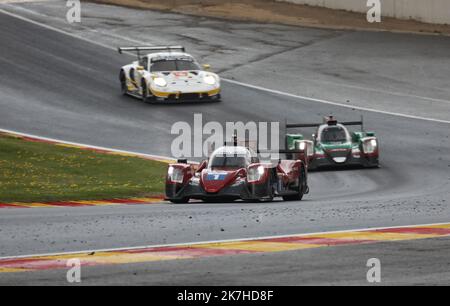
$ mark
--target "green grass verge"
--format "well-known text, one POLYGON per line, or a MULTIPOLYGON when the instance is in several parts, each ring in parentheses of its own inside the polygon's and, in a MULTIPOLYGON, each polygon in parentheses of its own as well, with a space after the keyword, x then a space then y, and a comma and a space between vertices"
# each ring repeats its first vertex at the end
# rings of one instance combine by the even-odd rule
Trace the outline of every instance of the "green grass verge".
POLYGON ((0 135, 0 202, 38 202, 84 200, 94 200, 162 195, 164 188, 164 179, 167 169, 167 165, 161 162, 151 161, 135 157, 127 157, 98 153, 86 150, 65 147, 51 144, 28 141, 12 137, 0 135))

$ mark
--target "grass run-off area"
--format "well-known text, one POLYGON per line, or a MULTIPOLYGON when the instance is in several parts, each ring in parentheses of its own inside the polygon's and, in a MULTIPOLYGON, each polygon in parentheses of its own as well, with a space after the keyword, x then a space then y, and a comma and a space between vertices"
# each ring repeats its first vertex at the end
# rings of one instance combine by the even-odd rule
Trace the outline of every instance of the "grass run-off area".
POLYGON ((0 134, 0 202, 6 203, 17 202, 41 202, 81 200, 105 200, 109 199, 153 196, 163 194, 165 174, 167 170, 167 165, 161 162, 147 160, 139 158, 101 153, 58 145, 29 141, 0 134))

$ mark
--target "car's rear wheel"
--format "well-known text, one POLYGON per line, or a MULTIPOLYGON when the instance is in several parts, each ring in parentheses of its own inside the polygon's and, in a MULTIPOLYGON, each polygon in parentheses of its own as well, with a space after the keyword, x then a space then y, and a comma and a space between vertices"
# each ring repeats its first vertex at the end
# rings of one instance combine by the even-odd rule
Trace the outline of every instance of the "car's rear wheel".
POLYGON ((122 95, 126 95, 128 92, 128 88, 126 82, 126 76, 124 71, 122 70, 121 70, 119 78, 120 79, 121 87, 121 91, 122 95))

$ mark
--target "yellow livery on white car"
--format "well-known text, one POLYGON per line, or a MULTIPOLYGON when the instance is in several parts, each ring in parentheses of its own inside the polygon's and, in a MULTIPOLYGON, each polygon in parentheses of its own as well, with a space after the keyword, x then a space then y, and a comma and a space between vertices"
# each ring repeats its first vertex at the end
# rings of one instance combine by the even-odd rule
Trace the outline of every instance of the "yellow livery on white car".
POLYGON ((221 101, 221 88, 220 79, 218 75, 209 71, 210 65, 205 65, 201 66, 192 56, 185 52, 185 48, 181 46, 170 46, 166 47, 123 47, 118 49, 121 54, 124 52, 136 52, 138 60, 121 68, 120 75, 121 90, 124 95, 129 95, 141 99, 145 102, 152 102, 217 101, 221 101), (143 55, 142 53, 147 51, 152 53, 143 55))

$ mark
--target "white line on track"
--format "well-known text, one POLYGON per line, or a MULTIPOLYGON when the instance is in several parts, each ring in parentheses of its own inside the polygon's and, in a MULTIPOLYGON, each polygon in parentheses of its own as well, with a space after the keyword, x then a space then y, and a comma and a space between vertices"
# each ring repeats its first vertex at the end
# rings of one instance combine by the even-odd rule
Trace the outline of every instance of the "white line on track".
POLYGON ((435 98, 428 97, 405 93, 379 89, 362 86, 354 85, 333 81, 321 80, 311 79, 303 77, 299 77, 300 80, 311 81, 322 84, 329 84, 335 86, 343 87, 365 91, 375 92, 394 96, 398 96, 404 98, 412 98, 420 100, 423 100, 427 102, 436 102, 441 103, 450 104, 450 100, 439 99, 435 98))
POLYGON ((437 119, 418 116, 404 114, 400 113, 384 111, 375 109, 346 104, 320 99, 312 98, 304 96, 292 94, 276 90, 269 89, 262 87, 254 85, 244 83, 233 80, 226 79, 227 82, 245 87, 267 92, 274 94, 281 95, 293 98, 299 99, 326 104, 347 108, 376 113, 384 114, 393 116, 402 117, 410 119, 415 119, 440 123, 450 124, 450 121, 446 120, 437 119))
POLYGON ((50 30, 81 40, 101 47, 112 50, 117 51, 117 48, 101 43, 97 41, 91 40, 75 34, 67 32, 49 25, 44 24, 19 15, 14 13, 12 13, 3 9, 0 9, 0 13, 13 17, 32 24, 42 27, 46 29, 50 30))
POLYGON ((317 235, 346 233, 355 232, 360 232, 380 230, 409 228, 433 226, 446 225, 450 224, 446 222, 444 223, 438 223, 415 225, 398 226, 365 228, 348 230, 308 233, 285 235, 271 236, 237 239, 218 240, 187 243, 164 244, 132 247, 128 247, 104 249, 92 250, 78 251, 55 253, 38 254, 3 257, 0 257, 0 260, 19 259, 31 257, 61 256, 66 255, 105 252, 110 252, 130 250, 135 250, 151 248, 171 247, 184 246, 190 245, 191 246, 203 244, 225 243, 232 242, 247 242, 268 239, 272 239, 292 237, 301 237, 317 235))
POLYGON ((43 2, 56 1, 54 0, 0 0, 0 4, 15 4, 24 3, 39 2, 43 2))
MULTIPOLYGON (((384 111, 380 110, 352 105, 326 100, 297 95, 249 84, 227 79, 222 79, 226 82, 254 89, 288 97, 298 99, 325 104, 347 108, 376 113, 412 119, 434 122, 439 123, 450 124, 450 120, 444 120, 432 118, 410 115, 400 113, 384 111)), ((44 24, 5 10, 0 8, 0 13, 2 13, 47 29, 52 30, 65 35, 105 48, 111 50, 117 51, 117 48, 71 33, 62 30, 49 25, 44 24)), ((123 39, 130 40, 124 37, 123 39)))

